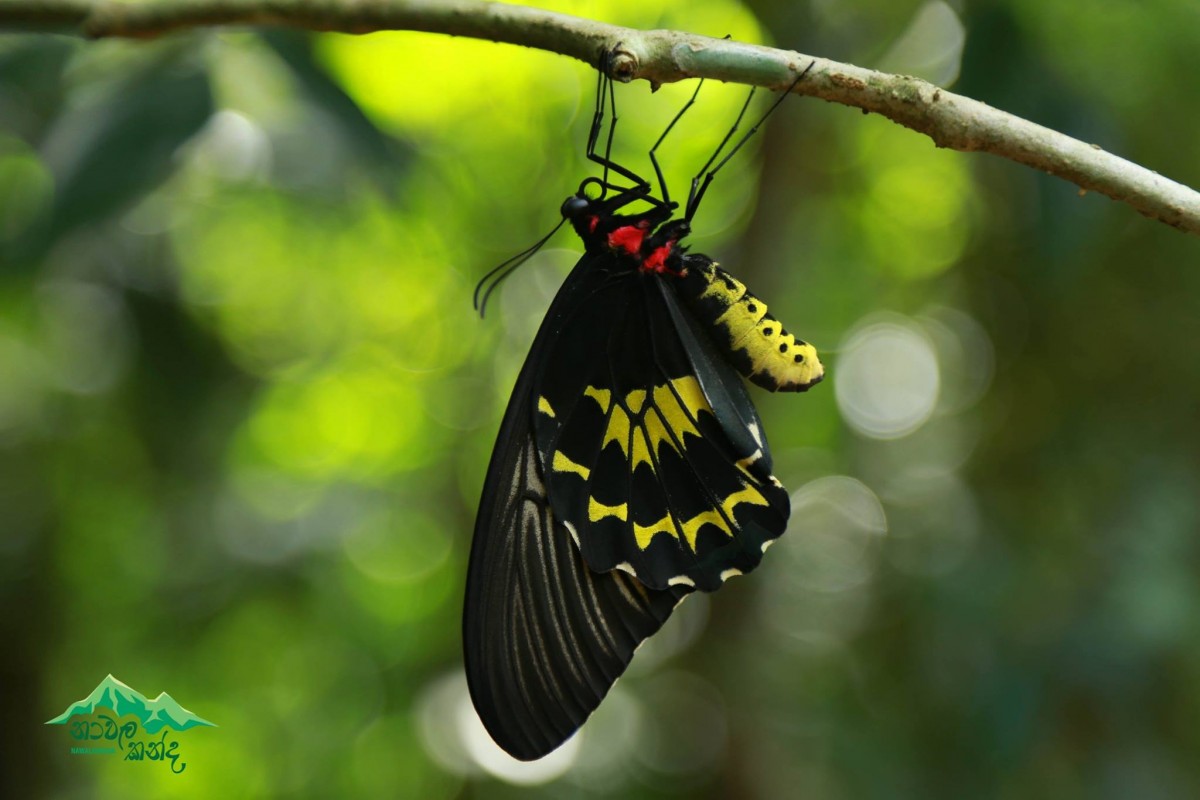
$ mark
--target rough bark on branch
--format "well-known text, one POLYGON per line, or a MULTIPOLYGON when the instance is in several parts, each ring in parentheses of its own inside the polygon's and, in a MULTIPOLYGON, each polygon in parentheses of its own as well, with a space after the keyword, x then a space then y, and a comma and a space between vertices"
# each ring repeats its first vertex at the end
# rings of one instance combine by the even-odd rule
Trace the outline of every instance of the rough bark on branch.
POLYGON ((816 66, 793 91, 877 113, 930 137, 939 148, 986 152, 1041 170, 1129 205, 1144 215, 1193 234, 1200 234, 1200 193, 1100 148, 909 76, 894 75, 793 52, 672 31, 641 31, 528 7, 468 0, 161 0, 133 5, 107 0, 0 0, 0 29, 68 32, 96 38, 115 37, 151 38, 187 28, 221 25, 270 25, 352 33, 392 30, 436 32, 522 45, 567 55, 595 65, 599 51, 621 45, 614 76, 625 81, 644 79, 656 84, 700 77, 783 90, 812 61, 816 66))

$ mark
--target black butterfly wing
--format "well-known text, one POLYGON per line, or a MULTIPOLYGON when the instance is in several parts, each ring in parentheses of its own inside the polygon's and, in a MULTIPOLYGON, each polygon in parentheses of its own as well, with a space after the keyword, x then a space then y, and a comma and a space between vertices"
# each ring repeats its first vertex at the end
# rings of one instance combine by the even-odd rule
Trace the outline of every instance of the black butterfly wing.
MULTIPOLYGON (((542 457, 535 442, 534 423, 546 415, 537 410, 542 397, 534 392, 548 369, 561 368, 561 380, 568 381, 577 373, 572 362, 549 361, 565 330, 579 327, 579 315, 612 278, 597 255, 588 254, 576 266, 551 306, 520 373, 491 459, 476 524, 468 572, 463 625, 465 666, 471 697, 483 723, 496 742, 516 758, 529 760, 541 757, 562 744, 590 715, 628 664, 637 645, 658 630, 688 590, 685 586, 653 591, 622 572, 597 573, 589 569, 549 501, 542 457)), ((585 314, 583 331, 597 320, 585 314)))
POLYGON ((543 372, 532 390, 538 399, 536 439, 554 513, 570 531, 590 568, 599 571, 622 570, 656 590, 680 585, 714 591, 729 577, 753 570, 767 546, 785 530, 789 509, 788 494, 774 477, 761 423, 736 372, 717 352, 692 315, 678 304, 673 277, 631 272, 596 287, 581 310, 561 329, 551 357, 554 368, 543 372))

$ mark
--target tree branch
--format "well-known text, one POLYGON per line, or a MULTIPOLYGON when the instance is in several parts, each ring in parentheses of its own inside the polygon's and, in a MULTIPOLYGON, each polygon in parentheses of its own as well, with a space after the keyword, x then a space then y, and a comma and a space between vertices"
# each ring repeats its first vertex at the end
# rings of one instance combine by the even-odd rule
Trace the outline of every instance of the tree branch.
POLYGON ((528 7, 464 0, 171 0, 134 4, 102 0, 0 0, 0 29, 75 33, 94 38, 119 37, 152 38, 190 27, 222 25, 280 25, 319 31, 362 33, 383 30, 409 30, 443 33, 522 45, 574 57, 594 65, 601 50, 621 46, 612 71, 619 80, 644 79, 656 84, 701 77, 783 90, 813 60, 816 66, 793 91, 877 113, 931 138, 937 147, 990 153, 1044 171, 1129 205, 1144 215, 1189 233, 1200 234, 1200 193, 1099 148, 912 77, 889 74, 787 51, 671 31, 640 31, 528 7))

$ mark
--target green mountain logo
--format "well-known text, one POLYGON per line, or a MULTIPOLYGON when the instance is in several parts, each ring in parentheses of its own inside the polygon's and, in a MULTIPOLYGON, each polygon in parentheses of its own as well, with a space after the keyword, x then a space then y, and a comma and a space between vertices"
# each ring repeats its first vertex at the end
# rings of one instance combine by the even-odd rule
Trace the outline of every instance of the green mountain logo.
POLYGON ((138 718, 147 734, 154 734, 165 728, 181 731, 200 726, 218 727, 186 709, 164 691, 152 700, 109 674, 86 698, 71 704, 62 714, 44 723, 50 725, 65 725, 73 716, 93 714, 98 707, 106 707, 120 716, 131 713, 138 718))

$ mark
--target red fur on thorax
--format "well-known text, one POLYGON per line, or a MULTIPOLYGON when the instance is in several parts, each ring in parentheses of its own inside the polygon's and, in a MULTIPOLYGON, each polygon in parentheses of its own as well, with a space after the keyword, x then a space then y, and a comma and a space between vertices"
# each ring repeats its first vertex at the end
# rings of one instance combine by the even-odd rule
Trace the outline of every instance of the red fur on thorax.
POLYGON ((621 249, 632 255, 638 255, 645 237, 645 230, 639 227, 631 226, 623 226, 611 232, 608 236, 608 245, 614 249, 621 249))
POLYGON ((673 248, 673 243, 667 243, 653 250, 650 255, 643 260, 642 267, 645 270, 657 272, 661 273, 671 271, 666 266, 666 261, 673 248))

